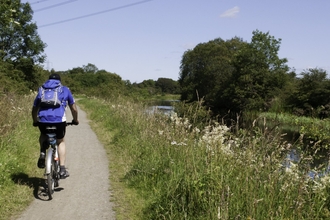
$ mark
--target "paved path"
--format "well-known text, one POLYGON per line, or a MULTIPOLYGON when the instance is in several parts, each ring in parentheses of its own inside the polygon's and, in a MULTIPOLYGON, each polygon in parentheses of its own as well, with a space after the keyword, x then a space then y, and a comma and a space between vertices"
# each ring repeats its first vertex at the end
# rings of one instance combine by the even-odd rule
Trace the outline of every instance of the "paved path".
MULTIPOLYGON (((91 220, 105 219, 114 220, 115 216, 112 210, 113 205, 110 201, 108 160, 105 150, 98 140, 95 134, 91 129, 88 123, 85 112, 78 108, 80 125, 76 126, 68 126, 66 135, 67 157, 66 165, 70 174, 69 178, 60 181, 60 186, 54 194, 53 200, 48 201, 43 195, 41 191, 43 188, 39 187, 38 195, 28 208, 17 220, 35 220, 48 219, 71 220, 76 219, 82 220, 86 219, 91 220)), ((71 121, 71 114, 69 111, 67 114, 69 121, 71 121)))

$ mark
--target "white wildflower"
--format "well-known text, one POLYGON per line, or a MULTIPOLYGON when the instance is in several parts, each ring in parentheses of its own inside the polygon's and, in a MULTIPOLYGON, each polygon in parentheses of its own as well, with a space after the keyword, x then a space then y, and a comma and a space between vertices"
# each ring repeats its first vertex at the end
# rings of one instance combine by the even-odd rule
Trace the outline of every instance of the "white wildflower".
POLYGON ((200 133, 200 128, 199 130, 196 126, 193 130, 193 132, 198 133, 200 133))

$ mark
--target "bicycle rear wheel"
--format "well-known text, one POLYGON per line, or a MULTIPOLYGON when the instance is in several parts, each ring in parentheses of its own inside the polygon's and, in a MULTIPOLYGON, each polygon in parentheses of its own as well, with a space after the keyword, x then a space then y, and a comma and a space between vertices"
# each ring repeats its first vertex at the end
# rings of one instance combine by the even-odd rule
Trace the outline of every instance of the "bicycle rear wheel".
POLYGON ((55 182, 54 178, 55 174, 54 169, 54 162, 52 159, 50 173, 47 174, 47 193, 50 201, 53 197, 53 195, 55 186, 55 182))
POLYGON ((53 177, 54 181, 54 186, 55 188, 59 186, 60 174, 59 175, 60 169, 60 165, 58 160, 54 160, 54 170, 53 175, 54 173, 53 177))

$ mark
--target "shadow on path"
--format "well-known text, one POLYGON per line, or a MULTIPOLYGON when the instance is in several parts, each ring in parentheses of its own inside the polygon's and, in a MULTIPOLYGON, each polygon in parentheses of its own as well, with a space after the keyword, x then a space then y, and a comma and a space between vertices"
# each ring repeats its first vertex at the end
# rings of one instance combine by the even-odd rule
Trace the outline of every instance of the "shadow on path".
MULTIPOLYGON (((36 199, 42 200, 44 201, 49 200, 48 197, 46 190, 47 186, 46 185, 45 179, 37 177, 29 177, 27 174, 23 173, 17 173, 11 175, 11 178, 13 182, 19 185, 25 185, 31 188, 33 188, 33 194, 36 199)), ((56 187, 55 191, 59 191, 63 190, 63 188, 59 188, 61 187, 57 188, 56 187)))

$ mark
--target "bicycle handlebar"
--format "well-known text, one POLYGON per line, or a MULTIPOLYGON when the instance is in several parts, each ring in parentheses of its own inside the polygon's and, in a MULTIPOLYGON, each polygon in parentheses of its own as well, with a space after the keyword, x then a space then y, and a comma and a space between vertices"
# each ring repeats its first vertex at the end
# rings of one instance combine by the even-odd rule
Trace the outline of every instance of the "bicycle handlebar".
MULTIPOLYGON (((66 122, 66 126, 68 126, 72 125, 70 126, 75 125, 79 125, 72 122, 66 122)), ((36 127, 39 125, 39 122, 35 123, 33 123, 33 126, 36 127)))

